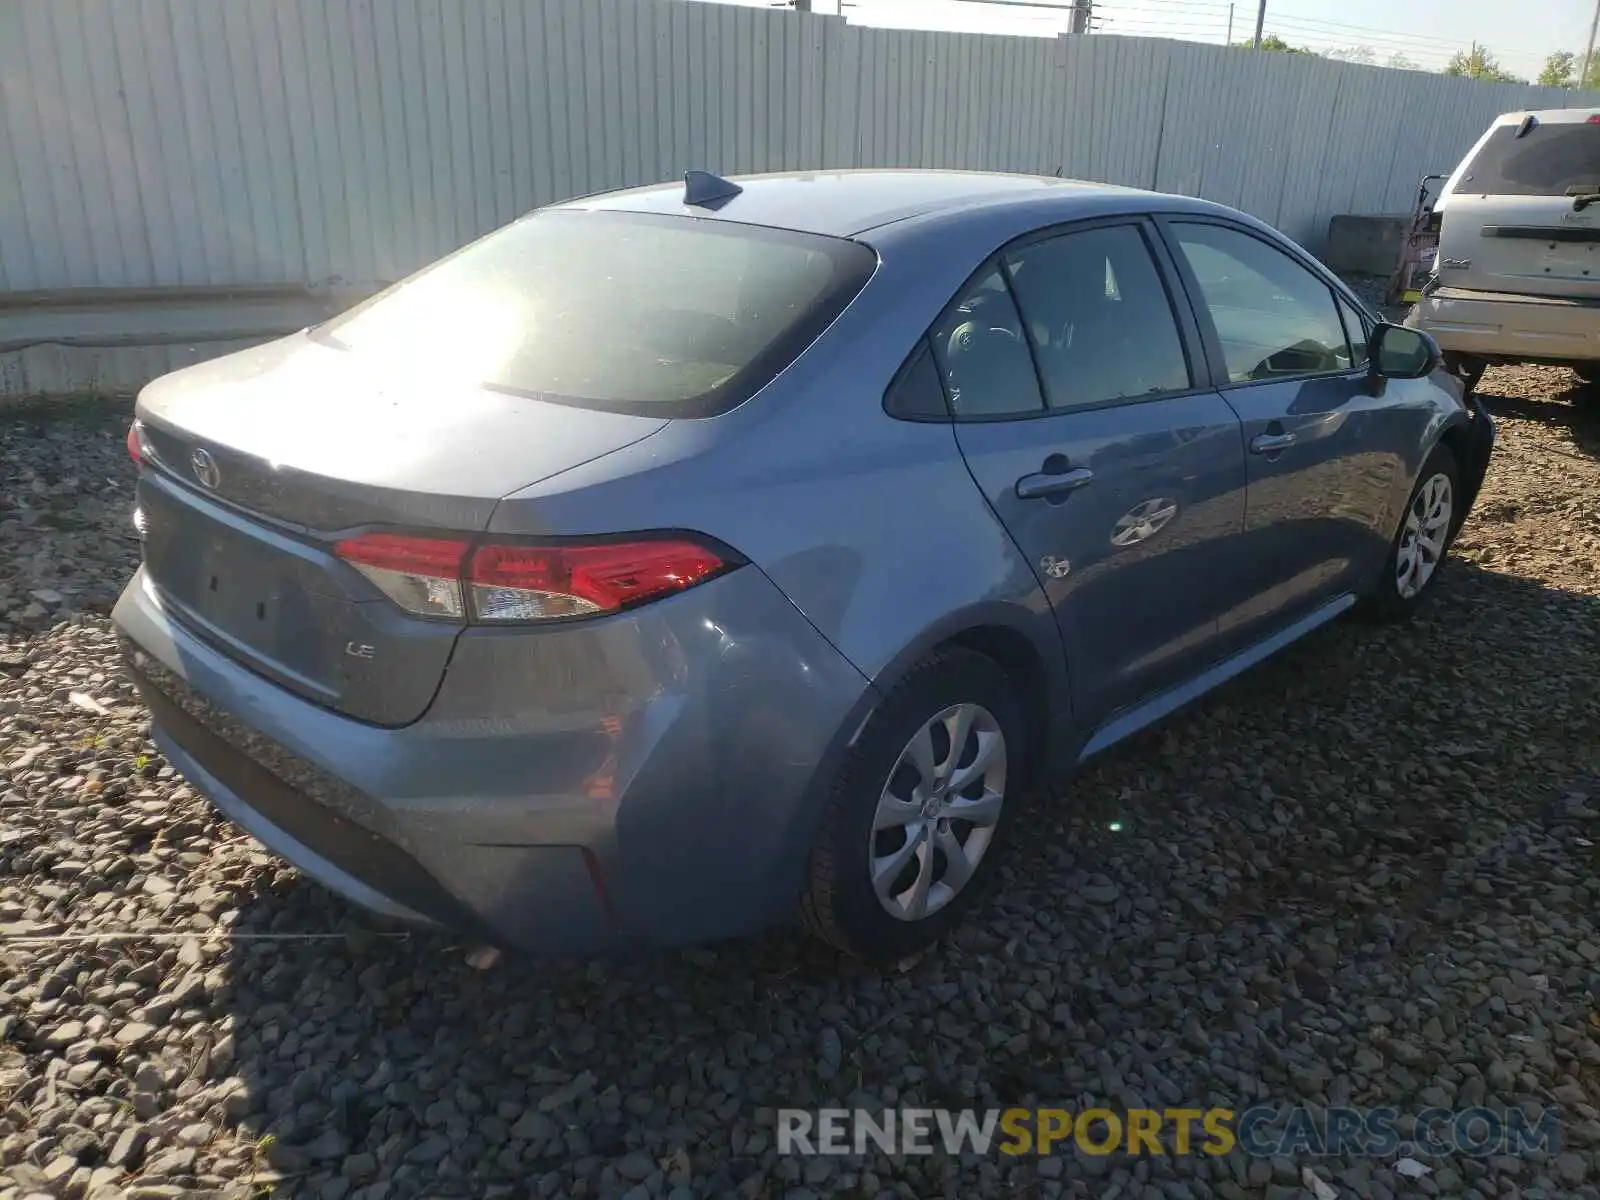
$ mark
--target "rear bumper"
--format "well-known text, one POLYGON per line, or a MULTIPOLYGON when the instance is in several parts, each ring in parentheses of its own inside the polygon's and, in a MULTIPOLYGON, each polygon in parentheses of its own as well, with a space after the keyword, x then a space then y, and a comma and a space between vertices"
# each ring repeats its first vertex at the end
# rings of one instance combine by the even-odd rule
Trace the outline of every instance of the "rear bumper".
POLYGON ((176 769, 233 820, 322 884, 375 911, 462 930, 495 942, 546 953, 587 953, 636 944, 667 944, 741 934, 788 918, 797 899, 824 782, 873 697, 870 686, 801 616, 759 571, 749 567, 635 613, 528 634, 476 630, 463 635, 434 703, 421 721, 398 730, 360 723, 306 701, 230 660, 165 613, 141 570, 114 610, 129 671, 150 705, 153 736, 176 769))
POLYGON ((1438 288, 1424 293, 1405 320, 1407 325, 1430 333, 1446 351, 1494 359, 1558 362, 1600 360, 1600 302, 1574 298, 1525 296, 1450 288, 1438 288))

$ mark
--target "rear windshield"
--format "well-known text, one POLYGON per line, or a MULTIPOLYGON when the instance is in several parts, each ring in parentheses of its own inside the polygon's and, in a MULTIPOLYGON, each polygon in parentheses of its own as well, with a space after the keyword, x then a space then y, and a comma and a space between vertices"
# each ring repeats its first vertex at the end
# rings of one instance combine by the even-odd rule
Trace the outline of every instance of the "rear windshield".
POLYGON ((1537 124, 1519 139, 1516 124, 1498 127, 1472 160, 1454 190, 1467 194, 1563 196, 1576 193, 1576 189, 1600 190, 1600 123, 1537 124))
POLYGON ((313 335, 358 354, 382 355, 390 366, 449 368, 456 379, 571 405, 667 417, 711 415, 735 406, 780 373, 830 323, 864 285, 877 263, 874 253, 860 243, 711 219, 629 213, 553 210, 531 215, 468 246, 319 328, 313 335))

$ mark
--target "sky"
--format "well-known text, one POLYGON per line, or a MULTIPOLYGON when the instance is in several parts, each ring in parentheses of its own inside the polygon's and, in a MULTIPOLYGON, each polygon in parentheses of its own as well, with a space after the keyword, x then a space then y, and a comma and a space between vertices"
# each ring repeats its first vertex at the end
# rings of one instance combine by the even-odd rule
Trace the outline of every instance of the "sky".
MULTIPOLYGON (((1397 53, 1420 68, 1441 69, 1453 52, 1476 41, 1487 47, 1505 68, 1533 80, 1550 51, 1565 49, 1582 56, 1595 10, 1595 0, 1266 0, 1265 32, 1322 52, 1367 46, 1381 65, 1397 53)), ((871 25, 1046 36, 1067 29, 1067 13, 1007 4, 946 0, 845 0, 844 14, 850 21, 871 25)), ((1095 28, 1098 33, 1172 37, 1221 43, 1227 39, 1230 0, 1094 0, 1095 28)), ((1258 0, 1233 0, 1233 41, 1252 36, 1258 0)), ((841 0, 812 0, 816 12, 834 13, 841 0)), ((778 0, 728 0, 775 8, 778 0)), ((1069 0, 1041 0, 1064 7, 1069 0)))

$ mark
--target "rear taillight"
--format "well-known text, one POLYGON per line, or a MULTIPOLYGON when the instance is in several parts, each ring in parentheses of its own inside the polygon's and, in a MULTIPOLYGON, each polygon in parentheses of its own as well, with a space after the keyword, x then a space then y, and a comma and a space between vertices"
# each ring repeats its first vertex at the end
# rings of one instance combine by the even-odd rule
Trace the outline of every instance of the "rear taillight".
POLYGON ((550 545, 488 544, 473 550, 466 540, 374 533, 340 541, 335 550, 403 609, 414 614, 497 624, 544 621, 598 615, 625 609, 694 586, 734 565, 706 545, 680 537, 654 537, 620 542, 550 545))
POLYGON ((128 454, 136 466, 142 466, 145 458, 143 427, 139 420, 135 419, 130 424, 126 440, 128 454))
POLYGON ((465 614, 460 571, 470 544, 463 540, 426 538, 374 532, 341 541, 334 547, 337 554, 369 579, 403 609, 417 615, 461 619, 465 614))
POLYGON ((614 611, 690 587, 725 568, 725 560, 704 546, 684 540, 649 540, 582 546, 538 546, 490 545, 479 548, 472 556, 466 572, 475 616, 482 621, 526 621, 590 615, 614 611))

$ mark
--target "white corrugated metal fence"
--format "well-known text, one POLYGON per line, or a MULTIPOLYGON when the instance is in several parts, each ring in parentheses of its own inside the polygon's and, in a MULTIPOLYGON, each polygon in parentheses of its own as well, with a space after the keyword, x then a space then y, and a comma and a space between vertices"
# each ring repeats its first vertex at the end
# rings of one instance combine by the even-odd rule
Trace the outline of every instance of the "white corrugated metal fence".
POLYGON ((1497 112, 1596 101, 1594 96, 1173 41, 1096 36, 1041 39, 859 28, 831 16, 664 0, 0 0, 0 294, 91 288, 388 281, 534 206, 571 195, 673 177, 690 167, 739 172, 864 165, 984 168, 1082 177, 1204 195, 1251 211, 1315 247, 1335 213, 1404 211, 1423 172, 1448 170, 1497 112))

